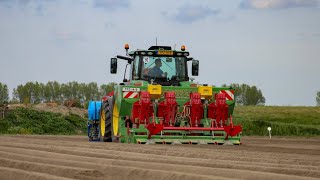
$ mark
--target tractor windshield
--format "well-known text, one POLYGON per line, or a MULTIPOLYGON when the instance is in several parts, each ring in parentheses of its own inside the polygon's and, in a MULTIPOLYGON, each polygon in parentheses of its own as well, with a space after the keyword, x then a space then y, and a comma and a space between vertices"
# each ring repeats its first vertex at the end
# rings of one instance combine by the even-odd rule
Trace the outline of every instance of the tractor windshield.
POLYGON ((134 71, 133 78, 135 79, 139 79, 146 80, 150 82, 152 80, 161 84, 163 84, 160 82, 177 82, 184 81, 188 80, 187 69, 186 57, 166 57, 144 56, 138 56, 135 58, 134 65, 134 71))

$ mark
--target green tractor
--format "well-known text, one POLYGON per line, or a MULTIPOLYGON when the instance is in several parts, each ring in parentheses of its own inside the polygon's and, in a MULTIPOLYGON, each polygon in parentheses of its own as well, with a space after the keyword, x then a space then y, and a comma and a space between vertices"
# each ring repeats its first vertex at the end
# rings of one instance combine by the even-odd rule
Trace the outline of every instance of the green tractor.
POLYGON ((192 65, 191 72, 192 76, 198 76, 199 70, 199 61, 192 58, 186 50, 185 46, 181 46, 181 50, 173 50, 168 46, 152 46, 146 50, 139 49, 134 51, 129 51, 129 45, 125 44, 126 56, 116 56, 116 58, 111 58, 111 74, 117 74, 117 64, 118 58, 127 62, 126 71, 129 64, 130 70, 130 77, 114 87, 114 92, 103 98, 102 101, 90 102, 89 107, 88 135, 90 141, 100 140, 108 142, 134 143, 143 144, 233 144, 240 145, 240 136, 242 129, 240 125, 233 125, 232 116, 235 105, 234 92, 236 91, 231 87, 215 87, 210 85, 195 83, 193 78, 189 77, 188 72, 188 64, 192 65))

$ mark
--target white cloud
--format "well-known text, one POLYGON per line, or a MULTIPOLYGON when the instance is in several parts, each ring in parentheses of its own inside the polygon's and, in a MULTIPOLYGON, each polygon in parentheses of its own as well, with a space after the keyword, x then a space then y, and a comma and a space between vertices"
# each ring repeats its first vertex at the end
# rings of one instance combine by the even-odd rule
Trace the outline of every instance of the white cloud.
POLYGON ((109 11, 114 11, 121 8, 129 8, 130 4, 129 0, 75 0, 71 2, 72 1, 56 0, 0 0, 0 6, 11 9, 29 10, 33 10, 37 15, 44 15, 44 10, 54 4, 58 4, 60 5, 66 3, 70 3, 74 5, 82 5, 89 6, 95 8, 100 8, 109 11))
POLYGON ((286 8, 303 7, 318 7, 320 1, 318 0, 243 0, 240 4, 240 8, 247 9, 251 9, 249 8, 256 9, 282 9, 286 8))
POLYGON ((131 5, 130 4, 128 0, 94 0, 93 3, 94 3, 94 7, 97 8, 101 8, 111 11, 121 8, 127 8, 131 5))
MULTIPOLYGON (((218 15, 220 12, 220 10, 216 9, 211 9, 211 8, 199 5, 186 5, 179 8, 177 13, 173 15, 172 16, 173 19, 178 22, 183 23, 192 23, 206 18, 210 16, 218 15)), ((168 16, 168 13, 166 12, 161 13, 166 16, 168 16)))
POLYGON ((19 11, 30 12, 36 15, 40 16, 45 15, 45 11, 48 7, 52 6, 57 2, 59 2, 56 0, 0 0, 0 6, 10 9, 18 9, 19 11))

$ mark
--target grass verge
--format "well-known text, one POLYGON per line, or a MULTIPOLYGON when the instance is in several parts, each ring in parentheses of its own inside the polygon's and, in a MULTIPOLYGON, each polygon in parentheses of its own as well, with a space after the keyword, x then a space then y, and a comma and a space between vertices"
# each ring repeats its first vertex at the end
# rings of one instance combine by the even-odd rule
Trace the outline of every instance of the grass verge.
POLYGON ((272 135, 285 136, 320 136, 320 107, 301 107, 267 106, 237 106, 234 111, 234 124, 242 124, 243 131, 243 135, 268 135, 267 127, 271 127, 272 135))

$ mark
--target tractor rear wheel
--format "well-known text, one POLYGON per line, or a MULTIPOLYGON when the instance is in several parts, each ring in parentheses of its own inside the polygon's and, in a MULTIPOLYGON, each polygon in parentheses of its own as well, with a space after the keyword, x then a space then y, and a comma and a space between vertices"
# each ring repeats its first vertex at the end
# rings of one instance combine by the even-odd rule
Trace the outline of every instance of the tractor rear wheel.
MULTIPOLYGON (((100 124, 101 130, 103 127, 105 131, 102 132, 105 132, 101 134, 100 140, 104 141, 105 142, 111 142, 114 140, 113 129, 112 123, 113 111, 113 97, 108 97, 106 101, 103 102, 102 107, 101 113, 104 113, 100 115, 103 117, 104 115, 105 121, 105 122, 100 124)), ((103 121, 103 118, 102 119, 103 121)))

